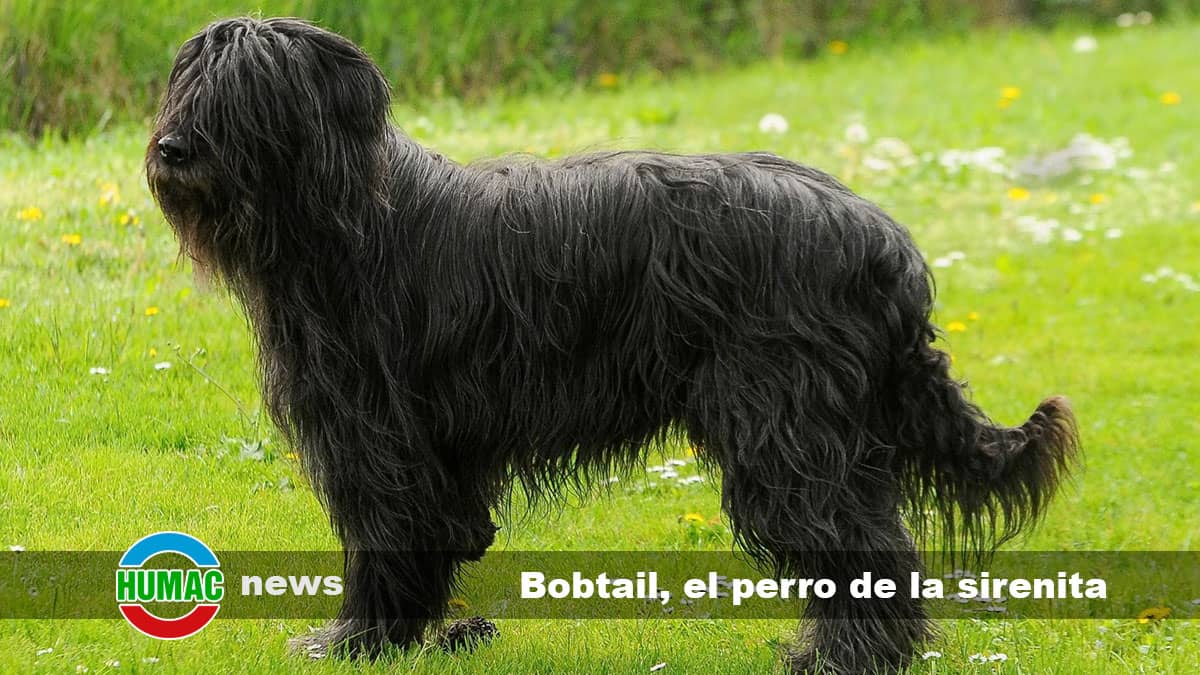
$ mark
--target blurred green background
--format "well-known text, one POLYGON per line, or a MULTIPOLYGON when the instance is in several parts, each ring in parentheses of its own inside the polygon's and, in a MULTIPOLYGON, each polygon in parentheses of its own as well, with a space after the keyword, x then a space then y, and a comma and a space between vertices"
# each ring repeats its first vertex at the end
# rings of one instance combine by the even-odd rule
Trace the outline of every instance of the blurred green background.
POLYGON ((770 58, 811 56, 837 43, 888 40, 932 33, 961 32, 978 25, 1110 22, 1122 13, 1148 11, 1160 19, 1178 19, 1200 13, 1200 0, 1157 0, 1131 3, 1114 0, 679 0, 671 3, 658 0, 491 0, 484 2, 434 0, 341 2, 336 0, 209 1, 147 0, 136 2, 48 2, 44 0, 0 0, 0 128, 39 134, 47 130, 78 134, 105 128, 116 119, 143 119, 153 113, 178 45, 212 19, 242 14, 306 17, 359 42, 381 65, 401 101, 447 97, 475 99, 497 92, 516 93, 580 86, 604 86, 613 73, 661 73, 682 69, 700 70, 770 58))

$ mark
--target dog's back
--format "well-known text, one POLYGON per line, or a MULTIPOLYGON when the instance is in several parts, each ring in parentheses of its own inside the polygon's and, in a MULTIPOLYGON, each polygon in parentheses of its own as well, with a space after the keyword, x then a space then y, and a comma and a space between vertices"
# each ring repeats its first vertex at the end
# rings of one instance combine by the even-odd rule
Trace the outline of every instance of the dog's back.
POLYGON ((605 463, 642 447, 650 435, 687 416, 698 382, 709 378, 714 363, 741 359, 746 372, 764 372, 751 361, 764 360, 770 369, 787 369, 796 405, 862 408, 902 354, 920 345, 931 301, 927 270, 905 229, 826 174, 765 153, 693 156, 624 152, 586 155, 553 162, 516 158, 466 166, 454 199, 435 209, 439 216, 413 229, 421 256, 412 262, 423 297, 422 373, 438 399, 455 408, 442 431, 451 445, 504 442, 496 454, 535 471, 568 448, 579 448, 579 458, 605 463))

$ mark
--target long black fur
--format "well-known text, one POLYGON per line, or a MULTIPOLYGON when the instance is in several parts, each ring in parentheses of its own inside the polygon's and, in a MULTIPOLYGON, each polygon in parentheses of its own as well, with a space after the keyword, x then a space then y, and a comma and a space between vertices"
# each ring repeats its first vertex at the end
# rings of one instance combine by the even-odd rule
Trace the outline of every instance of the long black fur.
MULTIPOLYGON (((265 397, 274 420, 297 448, 346 551, 346 598, 339 618, 313 642, 352 654, 375 654, 386 644, 412 645, 442 618, 459 565, 482 555, 494 539, 492 515, 518 483, 534 498, 554 498, 615 466, 636 464, 646 444, 678 428, 722 476, 723 505, 739 544, 772 572, 838 579, 865 570, 902 579, 920 566, 902 514, 920 535, 932 510, 952 550, 982 551, 1039 517, 1074 456, 1077 432, 1066 400, 1050 398, 1019 428, 997 426, 965 398, 934 341, 930 273, 905 228, 823 172, 765 153, 686 156, 643 152, 592 153, 553 162, 513 157, 463 166, 419 146, 388 123, 389 91, 377 67, 350 41, 297 20, 234 19, 214 23, 184 44, 177 57, 146 159, 149 185, 188 256, 224 281, 242 301, 256 332, 265 397)), ((901 668, 931 628, 918 600, 811 601, 793 668, 848 672, 901 668)))

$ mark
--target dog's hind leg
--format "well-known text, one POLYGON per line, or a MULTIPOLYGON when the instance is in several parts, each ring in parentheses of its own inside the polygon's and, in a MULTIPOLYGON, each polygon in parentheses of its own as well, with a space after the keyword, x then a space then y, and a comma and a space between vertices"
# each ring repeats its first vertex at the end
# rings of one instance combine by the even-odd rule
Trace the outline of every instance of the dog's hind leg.
POLYGON ((786 656, 795 672, 860 673, 893 671, 908 664, 917 643, 932 633, 922 605, 905 591, 911 573, 920 570, 920 562, 900 518, 901 495, 896 477, 890 472, 891 450, 873 443, 862 422, 839 409, 837 383, 798 359, 781 359, 738 370, 714 367, 698 374, 686 421, 689 433, 705 459, 719 465, 722 471, 723 505, 740 546, 779 576, 833 580, 838 593, 832 598, 810 600, 805 608, 799 645, 786 656), (849 598, 849 583, 865 572, 897 581, 895 596, 868 600, 849 598), (779 364, 791 362, 797 365, 786 373, 779 364))
POLYGON ((899 518, 894 491, 863 473, 847 475, 840 496, 827 493, 828 487, 801 480, 788 485, 778 480, 786 476, 761 474, 750 466, 725 479, 725 502, 732 526, 751 554, 773 566, 776 574, 786 578, 828 579, 835 584, 835 594, 829 598, 811 597, 805 607, 797 643, 784 655, 795 673, 888 673, 908 665, 918 643, 932 636, 932 626, 920 601, 911 598, 906 588, 912 573, 921 571, 920 561, 899 518), (870 573, 873 580, 891 579, 898 588, 890 598, 861 599, 849 597, 850 583, 865 573, 870 573), (815 495, 825 493, 816 504, 815 495))

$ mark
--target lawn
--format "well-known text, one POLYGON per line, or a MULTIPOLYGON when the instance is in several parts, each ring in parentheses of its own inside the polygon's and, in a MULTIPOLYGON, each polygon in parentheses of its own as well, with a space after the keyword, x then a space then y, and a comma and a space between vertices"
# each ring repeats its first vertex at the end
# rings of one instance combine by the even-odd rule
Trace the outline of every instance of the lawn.
MULTIPOLYGON (((970 381, 976 402, 1002 423, 1019 423, 1046 394, 1067 393, 1077 407, 1087 466, 1035 533, 1008 546, 1047 550, 1186 550, 1200 548, 1200 376, 1200 134, 1195 133, 1200 77, 1195 61, 1200 24, 1100 31, 1093 51, 1075 51, 1075 32, 1010 32, 872 48, 851 44, 844 54, 670 80, 604 77, 597 91, 497 101, 468 109, 449 103, 396 107, 395 121, 416 139, 462 161, 512 151, 555 157, 587 149, 641 147, 687 152, 766 150, 826 169, 906 223, 933 267, 939 291, 936 315, 959 375, 970 381), (1066 148, 1079 133, 1084 166, 1058 177, 1034 175, 1062 161, 1022 162, 1066 148)), ((183 530, 219 549, 319 550, 337 547, 326 518, 260 407, 247 322, 226 293, 197 285, 149 196, 140 163, 149 123, 119 126, 80 141, 0 139, 0 547, 118 551, 152 530, 183 530)), ((470 655, 416 650, 369 665, 324 660, 305 666, 306 672, 645 672, 665 661, 664 673, 765 672, 777 666, 772 647, 792 631, 789 621, 502 621, 499 641, 470 655)), ((917 662, 912 672, 1125 673, 1200 672, 1200 607, 1179 596, 1157 600, 1173 609, 1171 620, 964 620, 943 622, 937 657, 917 662), (971 655, 997 653, 1008 659, 973 665, 971 655)), ((0 672, 283 672, 303 665, 286 651, 286 639, 308 629, 305 621, 219 621, 188 641, 158 642, 117 621, 0 621, 0 672)), ((680 486, 651 472, 622 477, 607 493, 513 525, 500 545, 513 550, 728 550, 713 479, 680 486), (696 537, 688 513, 701 513, 712 537, 696 537)), ((687 458, 686 448, 666 448, 666 456, 687 458)))

